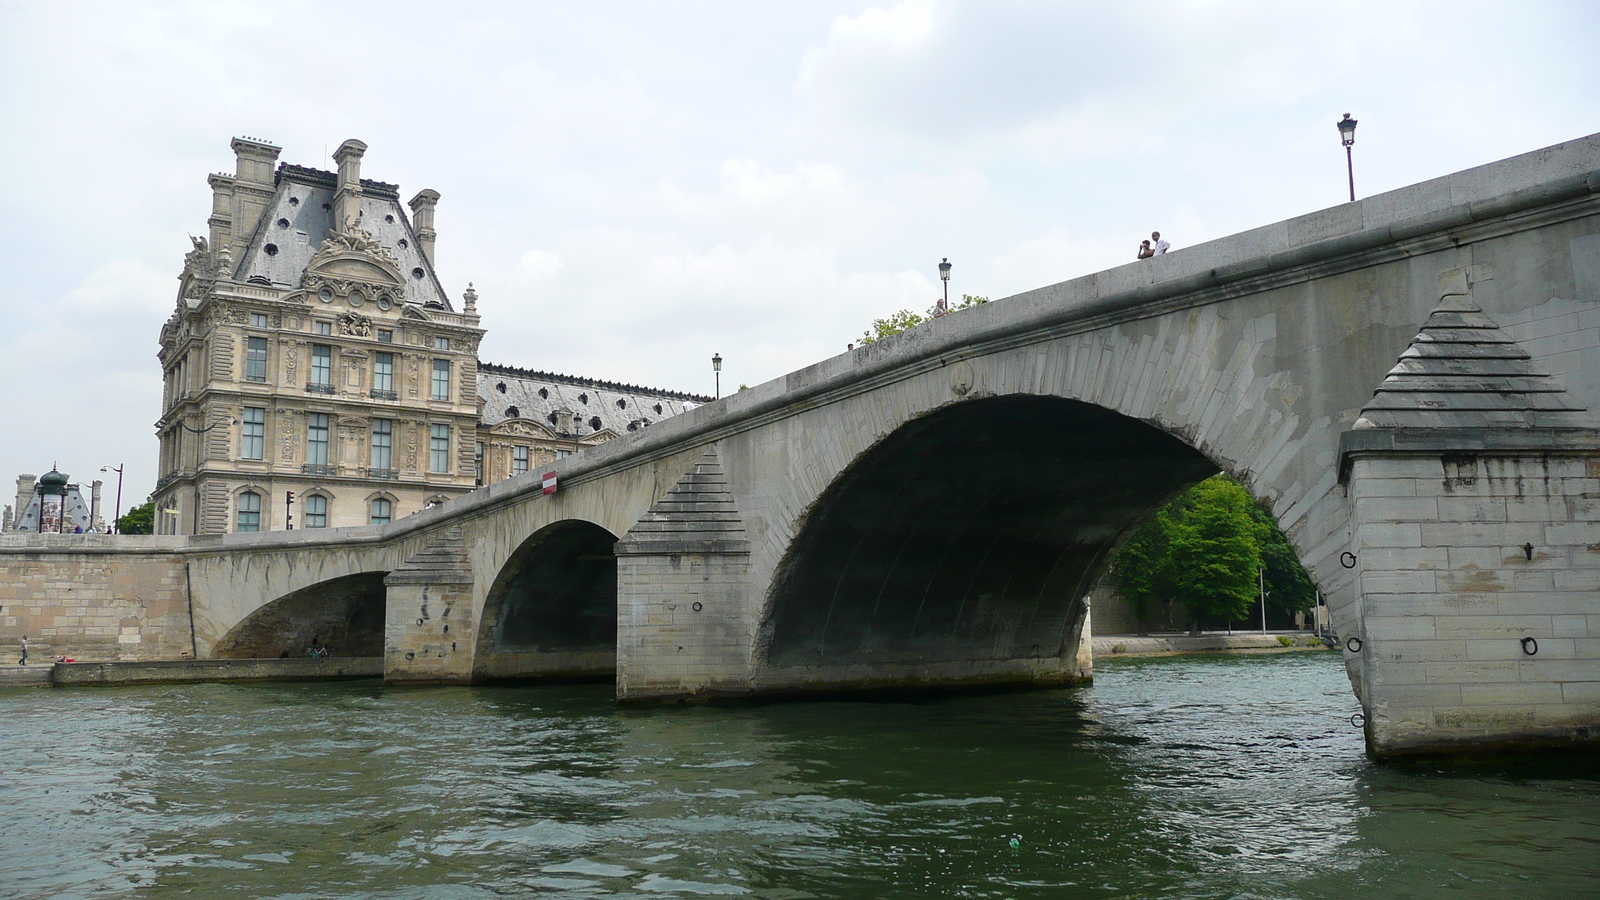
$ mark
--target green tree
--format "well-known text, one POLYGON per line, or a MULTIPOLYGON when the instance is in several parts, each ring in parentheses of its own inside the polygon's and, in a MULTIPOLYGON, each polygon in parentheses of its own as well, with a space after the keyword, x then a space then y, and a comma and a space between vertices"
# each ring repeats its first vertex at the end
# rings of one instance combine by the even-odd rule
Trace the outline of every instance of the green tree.
POLYGON ((1257 526, 1257 537, 1261 547, 1261 563, 1264 568, 1269 607, 1290 615, 1309 611, 1315 602, 1315 587, 1288 540, 1279 527, 1269 509, 1263 503, 1254 503, 1251 512, 1257 526))
POLYGON ((154 515, 155 504, 153 500, 149 500, 143 504, 133 507, 117 521, 117 531, 122 534, 138 534, 147 535, 153 533, 154 515))
POLYGON ((1260 527, 1252 513, 1258 506, 1243 487, 1223 474, 1196 484, 1157 513, 1124 542, 1112 564, 1111 575, 1122 597, 1130 603, 1139 619, 1142 632, 1151 604, 1171 599, 1182 603, 1192 616, 1196 630, 1203 619, 1242 619, 1258 597, 1257 572, 1261 562, 1260 527))
POLYGON ((1256 523, 1250 514, 1255 502, 1240 484, 1224 476, 1214 476, 1193 487, 1184 497, 1183 527, 1175 532, 1171 553, 1176 597, 1196 618, 1243 619, 1258 596, 1257 580, 1260 552, 1256 523))
MULTIPOLYGON (((863 333, 858 343, 868 344, 907 330, 932 319, 937 309, 937 305, 929 308, 925 316, 909 310, 900 310, 885 318, 874 319, 869 329, 863 333)), ((961 300, 951 305, 951 311, 967 308, 989 302, 988 297, 963 294, 961 300)))

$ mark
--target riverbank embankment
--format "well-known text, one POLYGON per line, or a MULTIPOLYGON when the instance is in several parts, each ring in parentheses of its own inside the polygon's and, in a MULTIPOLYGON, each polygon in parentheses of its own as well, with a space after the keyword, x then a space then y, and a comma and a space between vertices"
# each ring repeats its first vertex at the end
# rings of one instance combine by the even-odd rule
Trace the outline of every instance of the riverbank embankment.
POLYGON ((1205 633, 1198 635, 1179 633, 1144 635, 1095 635, 1092 639, 1093 653, 1096 659, 1142 656, 1163 656, 1187 654, 1243 651, 1250 652, 1289 652, 1327 649, 1321 638, 1310 632, 1270 632, 1265 634, 1259 633, 1205 633))
POLYGON ((0 666, 0 687, 179 683, 203 682, 303 680, 379 677, 383 675, 383 658, 336 658, 243 659, 150 661, 92 661, 21 666, 15 665, 0 666))

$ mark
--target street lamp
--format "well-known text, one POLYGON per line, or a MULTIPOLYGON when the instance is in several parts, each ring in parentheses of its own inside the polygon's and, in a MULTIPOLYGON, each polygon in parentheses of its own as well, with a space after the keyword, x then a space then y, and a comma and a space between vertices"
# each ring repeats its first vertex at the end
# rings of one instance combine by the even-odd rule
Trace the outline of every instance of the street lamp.
POLYGON ((948 286, 950 278, 950 272, 952 267, 947 258, 943 258, 938 268, 943 285, 943 298, 940 305, 941 312, 947 312, 949 308, 948 305, 948 286))
POLYGON ((1354 143, 1357 120, 1351 118, 1350 113, 1345 113, 1342 120, 1335 123, 1340 133, 1342 144, 1347 152, 1347 167, 1349 175, 1350 201, 1356 200, 1355 195, 1353 177, 1353 162, 1351 149, 1354 143))
POLYGON ((118 475, 118 483, 116 499, 116 510, 111 529, 112 533, 119 533, 120 508, 122 489, 123 475, 125 464, 120 464, 115 467, 104 466, 99 470, 102 472, 115 471, 118 475))
POLYGON ((712 358, 712 362, 716 384, 715 395, 717 399, 720 399, 720 375, 723 360, 720 354, 714 354, 712 358))

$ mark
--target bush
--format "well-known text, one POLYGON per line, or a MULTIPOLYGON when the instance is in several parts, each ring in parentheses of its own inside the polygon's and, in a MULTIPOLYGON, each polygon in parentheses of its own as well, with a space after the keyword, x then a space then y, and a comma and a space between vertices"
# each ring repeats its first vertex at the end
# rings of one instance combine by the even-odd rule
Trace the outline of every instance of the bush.
POLYGON ((1294 640, 1288 636, 1280 635, 1277 638, 1280 644, 1286 647, 1294 645, 1294 640))
POLYGON ((1112 647, 1111 652, 1114 654, 1126 653, 1127 649, 1127 645, 1119 643, 1112 647))

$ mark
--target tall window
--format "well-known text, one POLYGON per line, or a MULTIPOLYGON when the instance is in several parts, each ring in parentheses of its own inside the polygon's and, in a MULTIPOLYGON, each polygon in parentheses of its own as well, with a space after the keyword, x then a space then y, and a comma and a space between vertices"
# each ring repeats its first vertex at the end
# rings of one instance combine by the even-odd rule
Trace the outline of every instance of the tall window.
POLYGON ((450 426, 442 424, 431 425, 430 444, 430 473, 449 473, 449 450, 450 426))
POLYGON ((251 313, 251 323, 252 327, 265 328, 269 327, 268 316, 263 313, 251 313))
POLYGON ((330 415, 313 413, 308 415, 307 455, 306 462, 313 465, 328 465, 329 425, 330 415))
POLYGON ((263 337, 246 337, 245 380, 252 382, 265 382, 267 378, 267 339, 263 337))
POLYGON ((389 524, 392 516, 392 503, 386 498, 375 498, 370 503, 369 524, 378 525, 389 524))
POLYGON ((371 455, 371 468, 378 469, 391 469, 393 433, 393 421, 386 419, 373 419, 372 424, 371 455))
POLYGON ((436 400, 450 400, 450 375, 451 365, 448 360, 435 359, 432 366, 431 399, 436 400))
POLYGON ((393 392, 393 374, 394 368, 393 353, 385 352, 376 352, 375 357, 373 384, 373 391, 393 392))
POLYGON ((331 385, 331 352, 332 348, 328 345, 314 344, 312 348, 312 356, 310 376, 310 383, 317 385, 331 385))
POLYGON ((265 415, 265 408, 244 407, 241 441, 241 457, 245 459, 258 460, 264 459, 265 415))
POLYGON ((450 348, 450 339, 447 337, 434 337, 434 348, 437 350, 448 351, 450 348))
POLYGON ((256 532, 260 530, 261 496, 254 492, 244 492, 238 496, 237 505, 237 517, 236 532, 256 532))
POLYGON ((512 476, 524 474, 529 471, 530 465, 530 448, 523 446, 517 446, 513 448, 512 467, 512 476))
POLYGON ((305 497, 305 528, 322 528, 327 527, 328 501, 325 496, 313 494, 305 497))

